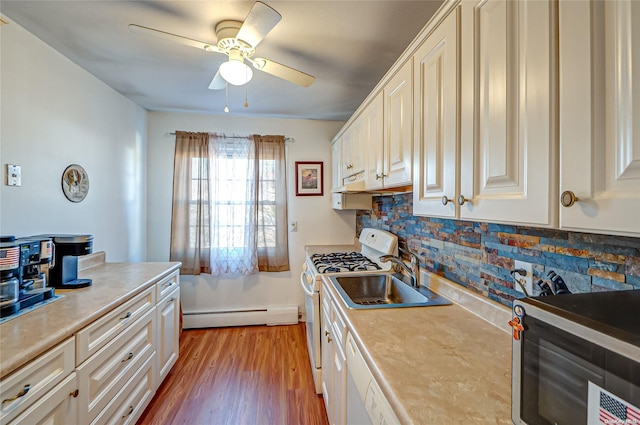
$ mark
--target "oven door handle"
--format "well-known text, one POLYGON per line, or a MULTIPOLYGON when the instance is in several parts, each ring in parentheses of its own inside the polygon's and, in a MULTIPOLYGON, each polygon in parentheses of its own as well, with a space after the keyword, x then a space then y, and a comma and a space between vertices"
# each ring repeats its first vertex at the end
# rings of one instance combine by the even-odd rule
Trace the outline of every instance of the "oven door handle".
POLYGON ((305 271, 301 272, 300 281, 303 290, 307 296, 312 297, 314 296, 314 292, 308 288, 305 281, 306 281, 306 273, 305 271))

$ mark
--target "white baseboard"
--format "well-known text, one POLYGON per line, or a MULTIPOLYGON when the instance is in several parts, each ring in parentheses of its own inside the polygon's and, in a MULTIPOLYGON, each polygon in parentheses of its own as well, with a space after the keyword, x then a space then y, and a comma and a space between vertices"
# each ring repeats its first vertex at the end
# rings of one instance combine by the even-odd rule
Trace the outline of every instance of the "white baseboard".
POLYGON ((217 327, 258 325, 285 325, 298 323, 298 306, 267 306, 265 309, 237 311, 197 312, 183 312, 183 328, 187 329, 217 327))

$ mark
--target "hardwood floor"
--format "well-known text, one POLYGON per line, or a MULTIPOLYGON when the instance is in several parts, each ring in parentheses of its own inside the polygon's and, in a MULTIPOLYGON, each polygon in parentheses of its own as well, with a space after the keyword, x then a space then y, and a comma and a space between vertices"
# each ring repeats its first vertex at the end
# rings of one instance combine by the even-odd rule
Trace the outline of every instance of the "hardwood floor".
POLYGON ((153 424, 158 425, 178 424, 201 425, 328 425, 322 397, 315 394, 306 345, 304 324, 286 326, 260 326, 185 330, 182 334, 180 344, 180 357, 138 422, 139 425, 153 424))

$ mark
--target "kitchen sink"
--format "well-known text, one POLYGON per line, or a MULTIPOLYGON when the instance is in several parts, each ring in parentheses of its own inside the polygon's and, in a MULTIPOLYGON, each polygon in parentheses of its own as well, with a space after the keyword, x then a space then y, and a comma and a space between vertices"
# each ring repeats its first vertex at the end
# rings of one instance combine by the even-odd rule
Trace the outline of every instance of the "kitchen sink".
POLYGON ((451 303, 443 297, 422 286, 416 289, 410 286, 410 280, 402 274, 362 274, 364 275, 334 276, 330 278, 339 295, 348 308, 359 309, 391 308, 447 305, 451 303))

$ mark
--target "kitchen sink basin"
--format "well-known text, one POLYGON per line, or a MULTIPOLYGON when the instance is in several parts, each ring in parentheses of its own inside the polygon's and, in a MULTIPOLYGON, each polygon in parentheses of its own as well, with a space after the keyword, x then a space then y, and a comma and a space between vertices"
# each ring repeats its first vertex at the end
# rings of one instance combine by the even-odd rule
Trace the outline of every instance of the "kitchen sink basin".
POLYGON ((359 309, 389 308, 446 305, 451 303, 443 297, 422 286, 417 289, 411 287, 408 278, 401 274, 362 274, 364 275, 335 276, 329 277, 338 293, 348 308, 359 309))

